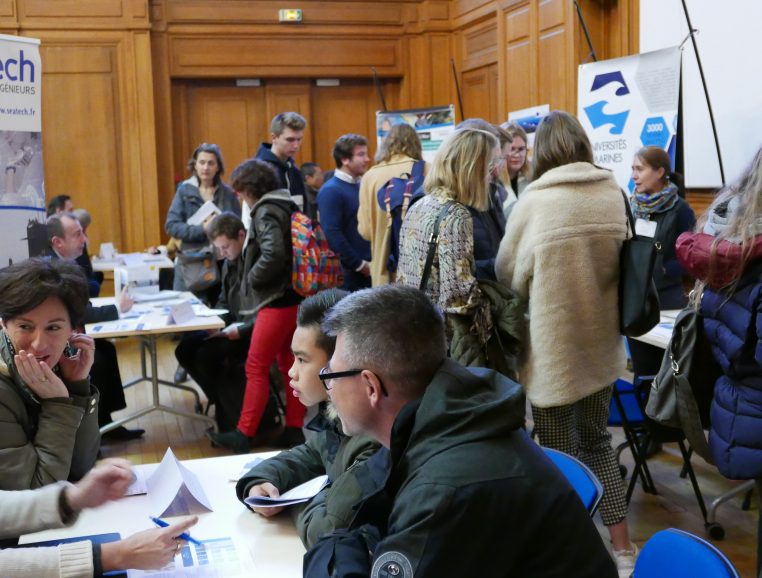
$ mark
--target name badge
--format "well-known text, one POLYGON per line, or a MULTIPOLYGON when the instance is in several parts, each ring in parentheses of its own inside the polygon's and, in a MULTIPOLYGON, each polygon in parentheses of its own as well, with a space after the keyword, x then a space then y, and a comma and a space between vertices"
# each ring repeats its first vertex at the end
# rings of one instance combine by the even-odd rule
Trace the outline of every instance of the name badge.
POLYGON ((637 235, 652 238, 656 237, 655 236, 656 231, 658 223, 655 221, 638 218, 635 224, 635 230, 637 235))

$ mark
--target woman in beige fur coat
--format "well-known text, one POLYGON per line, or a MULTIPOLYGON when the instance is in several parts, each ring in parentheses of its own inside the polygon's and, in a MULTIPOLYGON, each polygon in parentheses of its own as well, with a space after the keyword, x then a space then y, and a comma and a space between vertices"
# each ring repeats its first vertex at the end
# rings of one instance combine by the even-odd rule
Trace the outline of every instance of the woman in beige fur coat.
POLYGON ((629 541, 623 484, 607 427, 611 388, 623 363, 623 349, 618 327, 619 252, 626 233, 624 200, 611 172, 594 166, 591 145, 578 120, 565 112, 552 112, 538 127, 535 143, 535 179, 515 205, 497 256, 496 268, 497 278, 529 301, 529 331, 527 351, 519 375, 531 404, 539 443, 576 456, 590 467, 605 487, 600 513, 610 532, 620 576, 630 576, 638 548, 629 541))

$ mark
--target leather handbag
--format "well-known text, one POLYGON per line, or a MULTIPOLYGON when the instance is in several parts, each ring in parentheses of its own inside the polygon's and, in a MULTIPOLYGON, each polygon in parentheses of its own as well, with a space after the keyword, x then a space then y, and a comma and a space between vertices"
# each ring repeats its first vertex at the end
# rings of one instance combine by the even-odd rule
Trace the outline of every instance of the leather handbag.
POLYGON ((660 424, 682 430, 694 451, 710 463, 713 463, 704 431, 709 425, 709 412, 716 380, 722 375, 722 370, 712 355, 711 347, 704 333, 702 317, 693 306, 689 306, 680 313, 675 321, 673 332, 659 371, 652 383, 648 401, 646 407, 646 415, 660 424))
POLYGON ((621 334, 630 337, 640 336, 652 329, 660 320, 660 308, 657 290, 653 279, 653 275, 657 254, 661 246, 652 239, 637 235, 635 227, 635 222, 626 194, 622 191, 631 236, 624 241, 620 254, 619 305, 621 334))
POLYGON ((220 274, 217 265, 217 260, 213 246, 210 245, 194 251, 178 251, 177 259, 181 264, 181 272, 183 281, 187 289, 192 292, 197 292, 206 290, 220 282, 220 274))

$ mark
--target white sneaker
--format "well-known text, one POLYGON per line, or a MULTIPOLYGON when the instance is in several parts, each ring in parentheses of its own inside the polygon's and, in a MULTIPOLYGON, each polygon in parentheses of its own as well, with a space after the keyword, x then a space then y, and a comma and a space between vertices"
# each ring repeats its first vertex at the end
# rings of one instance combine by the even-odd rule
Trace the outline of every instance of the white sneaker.
POLYGON ((612 550, 612 554, 618 570, 619 578, 630 578, 634 570, 636 560, 639 553, 639 550, 636 544, 631 543, 631 548, 626 550, 612 550))

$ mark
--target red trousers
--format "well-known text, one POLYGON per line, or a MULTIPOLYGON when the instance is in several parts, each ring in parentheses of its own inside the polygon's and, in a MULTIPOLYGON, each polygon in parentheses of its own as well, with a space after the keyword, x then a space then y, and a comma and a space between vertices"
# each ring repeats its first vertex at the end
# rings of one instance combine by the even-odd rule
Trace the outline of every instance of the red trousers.
POLYGON ((291 350, 291 340, 296 327, 296 320, 298 305, 282 308, 265 307, 258 312, 248 352, 245 369, 247 379, 242 409, 237 428, 244 434, 250 437, 255 435, 266 406, 269 395, 269 374, 272 363, 277 360, 278 365, 286 391, 286 426, 302 428, 304 419, 305 407, 290 393, 288 372, 294 360, 291 350))

